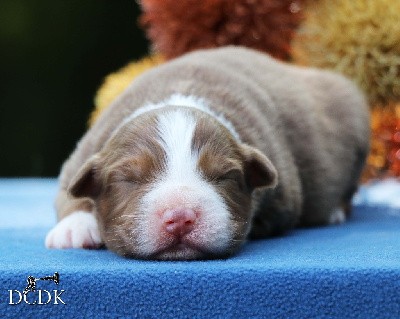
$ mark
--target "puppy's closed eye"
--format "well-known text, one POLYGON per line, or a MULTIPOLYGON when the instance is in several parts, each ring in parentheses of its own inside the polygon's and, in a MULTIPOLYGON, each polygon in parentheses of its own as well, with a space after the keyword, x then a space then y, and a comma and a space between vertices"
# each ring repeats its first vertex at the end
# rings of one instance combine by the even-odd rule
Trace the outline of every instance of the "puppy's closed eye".
POLYGON ((203 151, 200 156, 198 163, 198 169, 207 180, 211 181, 222 180, 227 178, 231 178, 237 175, 242 173, 242 168, 240 162, 223 154, 218 154, 211 152, 207 152, 203 151))
POLYGON ((160 165, 155 157, 145 153, 144 154, 126 159, 120 161, 111 167, 109 171, 109 181, 112 183, 116 183, 120 182, 140 185, 152 182, 156 178, 157 174, 160 170, 160 165))
POLYGON ((242 179, 243 177, 243 171, 239 169, 232 169, 228 171, 224 173, 223 173, 215 178, 216 181, 220 182, 232 180, 234 181, 238 181, 242 179))
POLYGON ((244 175, 243 171, 240 169, 231 169, 224 173, 219 176, 216 177, 214 181, 217 185, 222 186, 226 185, 227 186, 234 186, 238 188, 240 190, 244 190, 245 186, 245 182, 244 175))
POLYGON ((230 181, 238 183, 244 182, 244 175, 243 170, 234 168, 227 171, 216 176, 214 180, 215 181, 219 183, 228 182, 230 181))

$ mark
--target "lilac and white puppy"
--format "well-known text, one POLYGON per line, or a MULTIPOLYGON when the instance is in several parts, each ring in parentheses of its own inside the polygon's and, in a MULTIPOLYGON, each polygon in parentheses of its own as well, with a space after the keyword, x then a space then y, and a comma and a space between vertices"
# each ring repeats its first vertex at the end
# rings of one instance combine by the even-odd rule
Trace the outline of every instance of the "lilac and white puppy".
POLYGON ((63 167, 60 176, 60 188, 56 203, 59 221, 45 239, 48 248, 96 248, 102 245, 124 256, 149 259, 190 259, 226 257, 237 251, 247 238, 259 238, 281 233, 296 226, 325 225, 344 221, 369 148, 369 112, 362 95, 351 82, 339 75, 325 71, 298 67, 279 62, 264 54, 238 47, 229 47, 194 52, 155 68, 136 79, 104 112, 92 128, 87 132, 63 167))

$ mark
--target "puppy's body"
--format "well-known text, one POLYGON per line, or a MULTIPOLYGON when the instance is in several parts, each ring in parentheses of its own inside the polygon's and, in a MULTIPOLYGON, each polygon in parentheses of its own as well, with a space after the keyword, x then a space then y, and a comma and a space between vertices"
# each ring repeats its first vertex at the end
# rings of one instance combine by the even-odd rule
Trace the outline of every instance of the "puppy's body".
POLYGON ((60 191, 56 203, 59 219, 68 218, 58 224, 47 237, 48 247, 71 247, 94 246, 103 242, 118 253, 142 258, 185 259, 221 256, 234 252, 249 234, 253 237, 263 237, 278 233, 297 225, 324 225, 343 219, 338 209, 348 204, 355 189, 368 150, 369 132, 368 111, 362 96, 350 82, 338 75, 313 69, 300 68, 280 63, 265 55, 247 49, 232 47, 194 52, 152 70, 136 80, 101 116, 83 138, 63 167, 60 178, 60 191), (76 211, 91 213, 90 230, 76 232, 74 225, 82 219, 72 217, 76 211), (134 170, 133 186, 124 184, 134 170), (165 218, 174 227, 172 232, 165 223, 165 218), (181 226, 182 220, 189 223, 191 227, 181 226), (99 226, 100 236, 96 228, 96 220, 99 226))

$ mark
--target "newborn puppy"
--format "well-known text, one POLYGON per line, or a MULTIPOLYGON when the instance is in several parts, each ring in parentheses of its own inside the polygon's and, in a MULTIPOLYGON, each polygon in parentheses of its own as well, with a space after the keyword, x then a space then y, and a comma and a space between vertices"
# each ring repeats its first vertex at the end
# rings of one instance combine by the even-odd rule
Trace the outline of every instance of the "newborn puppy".
POLYGON ((124 256, 148 259, 192 259, 225 257, 237 251, 247 238, 260 238, 278 234, 295 226, 325 225, 345 221, 345 211, 355 190, 369 146, 369 114, 363 97, 351 82, 333 73, 283 64, 266 55, 244 48, 228 47, 191 53, 149 71, 137 79, 104 112, 92 128, 87 132, 63 167, 60 176, 60 188, 56 203, 59 221, 45 239, 48 248, 95 248, 102 245, 124 256))

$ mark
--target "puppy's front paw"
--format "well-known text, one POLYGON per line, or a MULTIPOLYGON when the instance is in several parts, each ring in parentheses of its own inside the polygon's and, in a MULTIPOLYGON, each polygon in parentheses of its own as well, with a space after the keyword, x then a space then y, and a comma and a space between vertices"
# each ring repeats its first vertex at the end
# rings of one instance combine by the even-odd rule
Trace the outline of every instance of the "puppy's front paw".
POLYGON ((71 248, 85 248, 89 249, 98 248, 101 246, 102 242, 99 231, 97 222, 94 215, 91 213, 81 211, 77 211, 61 220, 46 236, 45 244, 47 248, 54 248, 58 249, 71 248))

